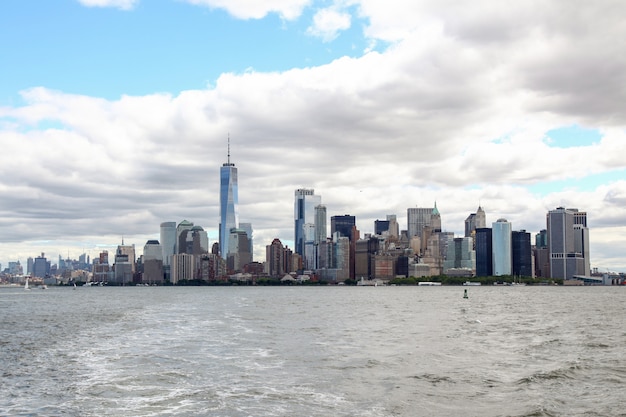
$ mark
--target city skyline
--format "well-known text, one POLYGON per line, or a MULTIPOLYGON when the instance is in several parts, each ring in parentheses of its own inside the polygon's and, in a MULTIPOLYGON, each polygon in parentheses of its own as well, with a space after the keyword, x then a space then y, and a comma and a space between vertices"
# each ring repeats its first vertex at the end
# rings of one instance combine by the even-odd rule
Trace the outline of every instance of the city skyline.
POLYGON ((407 229, 407 208, 438 206, 444 230, 463 237, 465 219, 481 205, 488 226, 501 217, 533 234, 546 228, 546 213, 558 207, 579 208, 589 214, 591 268, 626 272, 626 161, 626 119, 620 107, 626 95, 626 66, 619 41, 626 33, 621 21, 626 5, 608 0, 589 4, 512 2, 504 5, 491 2, 450 5, 427 1, 409 5, 394 1, 383 4, 366 0, 350 2, 281 1, 247 2, 190 1, 82 0, 45 3, 28 0, 0 5, 0 35, 13 41, 0 46, 5 63, 0 69, 4 82, 0 88, 0 264, 45 254, 50 259, 89 253, 92 259, 103 249, 113 253, 122 240, 141 251, 148 240, 158 239, 161 222, 190 220, 207 231, 211 244, 218 240, 220 217, 220 174, 230 134, 233 161, 238 170, 239 217, 253 226, 255 261, 275 237, 294 249, 293 192, 297 189, 315 189, 329 216, 352 214, 362 235, 374 232, 374 222, 395 214, 401 229, 407 229))

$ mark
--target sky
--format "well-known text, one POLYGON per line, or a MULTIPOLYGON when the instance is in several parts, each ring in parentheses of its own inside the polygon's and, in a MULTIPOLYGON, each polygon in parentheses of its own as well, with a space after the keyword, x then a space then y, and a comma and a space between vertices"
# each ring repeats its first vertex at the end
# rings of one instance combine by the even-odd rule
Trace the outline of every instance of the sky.
POLYGON ((588 212, 592 266, 602 271, 626 271, 626 26, 626 4, 618 0, 487 1, 325 0, 4 0, 0 10, 0 264, 45 254, 51 260, 114 250, 122 242, 135 244, 139 255, 148 239, 158 239, 160 222, 188 220, 208 231, 210 243, 217 241, 219 220, 219 168, 227 160, 228 146, 239 175, 239 221, 253 223, 255 260, 264 262, 265 248, 276 237, 293 248, 293 205, 295 188, 314 188, 330 215, 354 214, 360 233, 373 233, 374 221, 394 213, 405 230, 407 207, 439 207, 443 230, 463 236, 465 218, 482 205, 489 223, 506 217, 516 229, 534 233, 546 228, 546 212, 561 206, 588 212))

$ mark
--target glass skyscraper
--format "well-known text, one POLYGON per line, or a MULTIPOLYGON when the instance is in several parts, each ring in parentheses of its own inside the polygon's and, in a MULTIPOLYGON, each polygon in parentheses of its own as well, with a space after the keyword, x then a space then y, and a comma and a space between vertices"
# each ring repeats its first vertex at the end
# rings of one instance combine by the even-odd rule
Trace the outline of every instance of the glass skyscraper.
POLYGON ((305 257, 305 246, 307 239, 306 233, 309 228, 314 232, 310 237, 311 243, 315 237, 314 229, 315 219, 315 207, 321 204, 321 196, 315 195, 313 189, 295 189, 294 214, 295 224, 294 226, 295 252, 305 257), (311 227, 304 227, 308 224, 311 227))
POLYGON ((219 242, 221 257, 227 259, 227 252, 229 247, 230 231, 237 228, 239 223, 238 206, 238 186, 237 169, 234 164, 230 162, 230 149, 228 152, 228 161, 220 169, 220 225, 219 242))
POLYGON ((493 275, 495 276, 512 275, 512 225, 505 219, 499 219, 494 223, 492 225, 492 251, 493 275))

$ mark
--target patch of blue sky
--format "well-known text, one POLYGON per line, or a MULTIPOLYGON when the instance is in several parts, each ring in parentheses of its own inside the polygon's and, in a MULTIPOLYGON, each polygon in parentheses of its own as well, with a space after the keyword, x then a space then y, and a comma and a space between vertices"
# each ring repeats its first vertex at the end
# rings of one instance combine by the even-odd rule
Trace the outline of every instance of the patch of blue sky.
POLYGON ((41 120, 36 123, 32 124, 25 123, 22 121, 12 117, 0 117, 0 128, 16 131, 22 133, 26 133, 30 131, 43 131, 51 129, 58 130, 66 130, 67 128, 64 124, 59 121, 53 120, 41 120))
POLYGON ((565 148, 585 146, 589 146, 595 143, 599 143, 602 137, 601 131, 594 129, 584 128, 578 125, 572 125, 551 130, 546 133, 547 138, 546 142, 549 146, 554 147, 565 148))
POLYGON ((602 173, 589 175, 578 179, 568 179, 564 180, 543 182, 531 185, 527 187, 533 194, 540 196, 545 196, 552 193, 568 190, 572 190, 580 192, 590 192, 595 190, 600 186, 609 184, 626 178, 626 169, 622 169, 620 170, 615 170, 602 173))
POLYGON ((11 81, 0 84, 0 104, 14 105, 19 99, 18 92, 31 87, 41 86, 66 92, 115 99, 124 94, 139 95, 161 92, 177 93, 189 89, 201 89, 213 84, 220 74, 228 72, 241 73, 251 68, 257 71, 284 71, 288 69, 321 65, 343 56, 359 57, 368 46, 368 40, 363 37, 363 27, 367 22, 357 19, 354 8, 351 28, 339 33, 336 39, 327 43, 306 33, 316 9, 308 7, 296 21, 284 21, 274 12, 261 19, 240 20, 219 9, 211 9, 170 0, 153 0, 140 2, 131 12, 110 8, 87 8, 75 1, 55 2, 26 1, 12 2, 0 16, 0 38, 12 41, 0 43, 0 52, 6 65, 0 66, 0 79, 11 81))

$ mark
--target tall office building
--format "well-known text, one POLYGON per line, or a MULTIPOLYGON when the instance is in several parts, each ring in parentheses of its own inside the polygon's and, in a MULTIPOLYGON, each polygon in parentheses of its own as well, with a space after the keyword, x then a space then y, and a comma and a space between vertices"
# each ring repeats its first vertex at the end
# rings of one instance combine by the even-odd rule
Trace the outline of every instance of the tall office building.
POLYGON ((164 278, 163 263, 163 250, 158 240, 148 240, 144 247, 143 254, 143 271, 142 282, 147 283, 163 283, 164 278))
POLYGON ((387 215, 386 218, 388 222, 389 220, 389 227, 388 231, 391 238, 399 239, 400 235, 399 230, 399 225, 397 221, 397 217, 394 213, 393 215, 387 215))
MULTIPOLYGON (((321 204, 321 196, 315 195, 314 193, 314 189, 296 189, 294 195, 295 195, 294 208, 294 234, 295 252, 301 256, 305 256, 306 232, 311 227, 305 228, 306 224, 311 225, 313 230, 314 230, 315 218, 315 207, 321 204)), ((311 240, 315 238, 313 233, 311 240)))
MULTIPOLYGON (((199 255, 208 254, 209 250, 209 241, 207 232, 199 225, 196 225, 187 233, 191 235, 191 239, 188 237, 187 241, 191 240, 191 252, 187 252, 192 254, 199 255)), ((189 249, 189 242, 188 247, 189 249)))
POLYGON ((185 253, 192 253, 191 247, 192 243, 192 237, 190 232, 194 226, 193 223, 186 220, 182 220, 178 225, 176 229, 176 254, 185 253))
POLYGON ((172 257, 171 268, 171 272, 170 281, 172 284, 176 284, 181 281, 185 280, 190 281, 196 278, 196 271, 195 258, 193 254, 180 253, 176 254, 172 257))
POLYGON ((435 208, 407 208, 407 222, 408 234, 409 238, 416 236, 422 237, 422 233, 424 226, 431 226, 431 219, 434 209, 435 208))
POLYGON ((239 227, 238 200, 238 176, 237 169, 234 164, 230 162, 230 141, 228 147, 228 160, 220 169, 220 221, 219 242, 221 255, 223 259, 227 259, 227 252, 229 247, 230 231, 239 227))
POLYGON ((136 272, 136 266, 135 261, 136 263, 135 244, 129 245, 125 245, 123 239, 121 245, 118 245, 116 255, 128 255, 128 261, 130 264, 132 273, 136 272))
MULTIPOLYGON (((33 272, 34 259, 32 257, 28 257, 27 260, 27 275, 28 275, 32 276, 33 272)), ((0 269, 1 271, 1 267, 0 265, 0 269)))
POLYGON ((160 241, 162 249, 162 257, 164 266, 169 266, 171 261, 171 256, 173 256, 175 252, 176 240, 176 222, 164 222, 160 224, 160 241))
POLYGON ((339 233, 339 237, 346 237, 352 240, 352 232, 353 228, 356 224, 355 220, 355 216, 350 215, 346 214, 346 215, 331 216, 331 234, 335 239, 335 233, 339 233))
POLYGON ((505 219, 500 218, 492 226, 492 249, 493 275, 495 276, 512 275, 512 225, 505 219))
POLYGON ((327 211, 326 206, 320 204, 315 207, 315 220, 314 224, 315 230, 315 243, 318 244, 326 241, 327 237, 327 211))
POLYGON ((531 247, 531 234, 523 230, 512 232, 512 273, 514 276, 529 277, 533 276, 532 254, 531 247))
POLYGON ((243 270, 244 266, 252 262, 252 257, 251 257, 249 240, 247 234, 247 232, 241 229, 231 229, 229 241, 230 246, 228 249, 227 264, 228 269, 235 272, 240 272, 243 270))
POLYGON ((484 211, 481 206, 479 206, 476 213, 471 213, 465 221, 465 236, 468 237, 472 236, 474 231, 478 228, 486 228, 486 215, 484 211))
POLYGON ((275 238, 270 245, 266 245, 266 271, 270 277, 282 277, 286 273, 291 271, 286 271, 285 264, 285 249, 281 241, 277 238, 275 238))
POLYGON ((547 223, 548 243, 550 262, 550 274, 552 278, 563 279, 567 280, 571 279, 576 275, 587 275, 590 273, 589 269, 589 232, 586 226, 587 222, 585 212, 580 212, 576 209, 567 209, 559 206, 559 208, 549 211, 547 215, 547 223))
POLYGON ((574 212, 574 224, 575 246, 575 253, 581 253, 583 257, 583 263, 584 275, 589 275, 591 272, 589 246, 589 230, 587 226, 587 213, 578 211, 577 209, 572 209, 574 212))
POLYGON ((35 258, 33 264, 32 276, 34 277, 45 278, 50 272, 50 262, 46 258, 44 253, 42 251, 41 256, 35 258))
POLYGON ((114 281, 115 283, 124 285, 132 282, 135 270, 135 250, 134 245, 125 245, 122 240, 122 244, 118 246, 115 256, 114 271, 114 281))
POLYGON ((492 228, 477 228, 475 231, 475 242, 476 264, 476 276, 493 276, 493 267, 492 232, 492 228))
POLYGON ((248 239, 249 245, 249 251, 251 259, 250 263, 254 259, 253 236, 253 228, 251 223, 243 223, 243 222, 239 224, 239 229, 245 231, 248 239))
POLYGON ((463 269, 475 272, 476 266, 476 255, 474 250, 473 239, 470 237, 460 237, 458 238, 453 238, 453 241, 448 244, 446 260, 444 262, 444 272, 451 269, 463 269))
POLYGON ((375 220, 374 225, 374 234, 377 235, 383 235, 383 233, 387 232, 388 234, 389 230, 389 224, 390 224, 389 220, 375 220))

